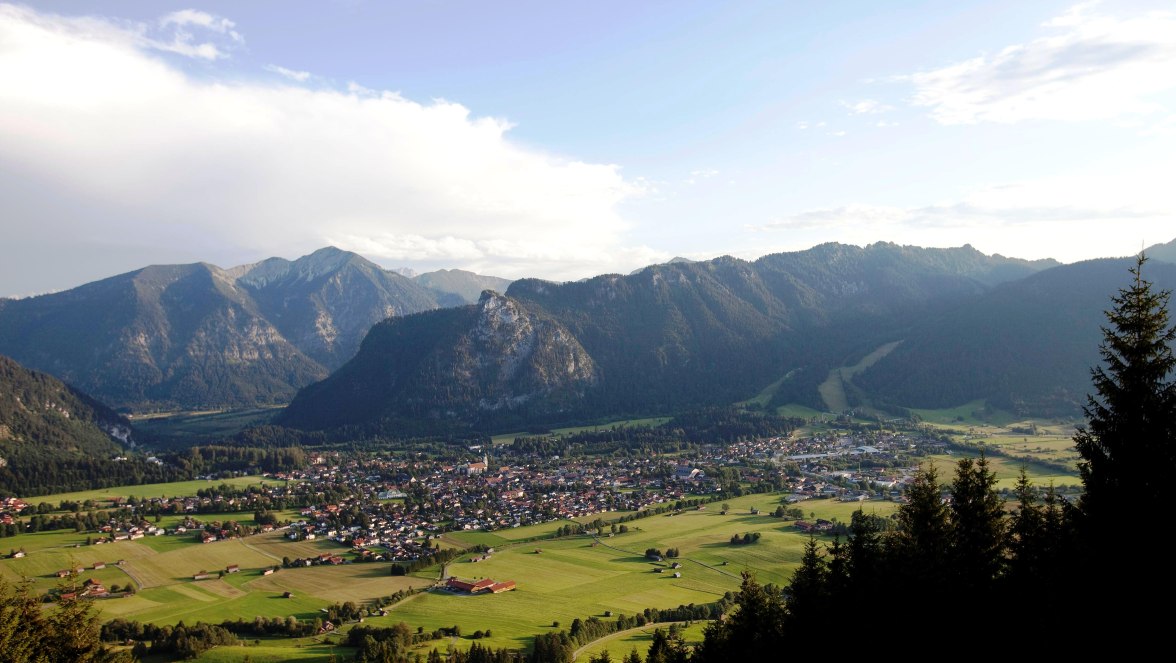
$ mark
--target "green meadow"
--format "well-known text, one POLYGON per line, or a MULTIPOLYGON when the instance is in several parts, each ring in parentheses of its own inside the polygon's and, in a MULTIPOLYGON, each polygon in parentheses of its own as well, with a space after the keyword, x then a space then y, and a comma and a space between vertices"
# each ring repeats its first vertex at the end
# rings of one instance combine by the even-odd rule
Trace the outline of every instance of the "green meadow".
POLYGON ((34 505, 42 502, 57 506, 61 501, 83 502, 91 500, 97 503, 108 503, 115 498, 127 499, 132 496, 136 498, 167 497, 167 498, 196 496, 198 490, 225 485, 240 488, 245 488, 251 485, 275 484, 280 485, 286 481, 256 476, 245 476, 224 479, 206 480, 196 480, 168 483, 132 485, 31 497, 25 499, 34 505))
MULTIPOLYGON (((518 589, 503 594, 467 596, 437 590, 416 595, 396 605, 387 617, 367 620, 370 624, 389 625, 400 621, 429 630, 458 625, 464 634, 489 630, 492 636, 479 641, 489 647, 526 648, 534 634, 568 627, 573 619, 612 614, 635 614, 647 608, 670 608, 685 604, 710 603, 739 588, 743 570, 752 573, 762 582, 785 584, 800 561, 807 536, 794 529, 791 522, 764 515, 780 503, 781 495, 754 495, 728 500, 731 510, 722 516, 719 503, 670 515, 657 515, 625 523, 631 531, 595 541, 588 535, 515 543, 501 536, 506 532, 524 537, 543 526, 488 533, 458 531, 447 536, 463 542, 493 544, 496 550, 487 561, 472 562, 469 554, 447 565, 447 574, 465 579, 488 578, 516 581, 518 589), (645 549, 679 548, 681 557, 655 564, 644 557, 645 549), (762 535, 758 543, 740 546, 729 544, 732 535, 758 531, 762 535), (680 570, 669 567, 674 560, 681 564, 680 570), (752 507, 759 509, 761 515, 751 515, 752 507), (487 535, 499 538, 489 542, 487 535)), ((860 505, 868 512, 888 514, 897 506, 890 502, 844 503, 827 500, 814 500, 800 504, 807 514, 846 522, 860 505)), ((423 581, 437 578, 435 569, 418 574, 423 581)))
POLYGON ((250 426, 268 423, 272 418, 284 405, 236 410, 191 411, 181 412, 156 413, 131 417, 133 424, 142 431, 169 439, 173 444, 190 445, 208 439, 216 439, 228 437, 250 426))
MULTIPOLYGON (((664 631, 668 631, 668 624, 653 624, 616 633, 596 641, 577 650, 573 660, 587 661, 604 651, 608 651, 612 661, 619 662, 634 649, 644 658, 653 640, 654 631, 659 628, 664 631)), ((680 634, 686 644, 695 644, 703 641, 705 628, 709 622, 695 621, 687 625, 684 623, 680 634)))
MULTIPOLYGON (((550 433, 560 435, 589 431, 606 430, 614 427, 637 426, 650 426, 655 427, 670 421, 672 417, 649 417, 645 418, 622 420, 593 425, 551 429, 550 433)), ((512 443, 518 437, 532 435, 535 433, 521 432, 503 433, 492 436, 492 444, 495 446, 512 443)))

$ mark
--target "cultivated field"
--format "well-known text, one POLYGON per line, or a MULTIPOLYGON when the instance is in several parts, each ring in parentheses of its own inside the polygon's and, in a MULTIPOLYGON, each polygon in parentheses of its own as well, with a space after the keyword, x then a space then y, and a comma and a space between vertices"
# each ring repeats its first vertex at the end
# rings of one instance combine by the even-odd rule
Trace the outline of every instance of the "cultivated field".
POLYGON ((113 498, 125 499, 133 496, 137 498, 164 497, 169 498, 195 496, 198 490, 225 485, 242 488, 252 485, 271 484, 284 484, 284 481, 265 478, 258 476, 210 480, 196 480, 170 483, 134 485, 31 497, 25 498, 29 503, 36 504, 43 502, 56 506, 62 501, 83 502, 91 499, 102 507, 106 507, 113 498))
MULTIPOLYGON (((500 537, 489 560, 474 563, 468 555, 448 565, 448 574, 462 578, 488 578, 517 581, 518 589, 503 594, 466 596, 437 591, 419 594, 395 606, 388 617, 367 620, 373 624, 405 623, 430 630, 459 624, 463 633, 490 629, 492 636, 480 642, 491 647, 526 648, 534 634, 552 630, 554 620, 566 629, 572 620, 605 613, 634 614, 648 608, 665 608, 716 601, 727 591, 738 591, 744 569, 761 581, 785 585, 799 562, 807 536, 792 528, 790 522, 764 515, 750 515, 751 507, 770 512, 782 499, 777 495, 757 495, 728 500, 732 510, 726 515, 719 515, 720 504, 711 504, 704 510, 654 516, 626 523, 631 532, 596 541, 583 535, 530 543, 513 543, 500 537), (649 547, 680 549, 681 558, 654 564, 642 555, 649 547), (730 536, 747 532, 761 532, 760 542, 744 546, 730 545, 730 536), (670 569, 672 561, 680 562, 682 569, 670 569)), ((815 499, 800 506, 820 517, 847 521, 860 504, 815 499)), ((457 533, 449 535, 455 539, 481 543, 501 533, 457 533)), ((896 506, 890 502, 864 503, 867 512, 890 513, 896 506)), ((437 576, 433 572, 420 574, 421 580, 432 580, 437 576)))
MULTIPOLYGON (((668 631, 668 624, 654 624, 614 634, 596 641, 576 651, 574 660, 585 662, 607 650, 612 661, 619 662, 634 649, 644 658, 653 640, 654 631, 659 628, 664 631, 668 631)), ((681 635, 686 644, 695 644, 703 641, 707 622, 698 621, 682 626, 681 635)))

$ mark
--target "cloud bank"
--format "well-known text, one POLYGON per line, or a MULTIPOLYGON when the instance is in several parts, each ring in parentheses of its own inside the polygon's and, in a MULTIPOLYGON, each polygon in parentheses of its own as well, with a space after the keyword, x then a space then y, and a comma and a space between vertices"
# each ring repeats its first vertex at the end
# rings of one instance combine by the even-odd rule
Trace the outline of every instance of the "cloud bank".
POLYGON ((806 241, 838 241, 861 245, 883 240, 921 246, 961 246, 969 243, 985 253, 999 253, 1027 259, 1054 258, 1064 262, 1090 258, 1090 237, 1102 237, 1103 257, 1131 256, 1145 246, 1172 240, 1172 210, 1176 208, 1176 196, 1164 184, 1166 172, 1124 171, 1114 178, 1102 174, 1018 181, 980 187, 956 200, 915 207, 860 204, 809 210, 784 216, 750 230, 783 234, 806 241), (1010 250, 1009 237, 1015 238, 1017 246, 1010 250))
POLYGON ((1029 120, 1081 121, 1150 114, 1162 110, 1155 98, 1156 94, 1176 89, 1176 13, 1158 11, 1122 19, 1098 13, 1094 4, 1079 5, 1044 24, 1051 34, 1023 44, 1009 45, 993 55, 984 55, 944 67, 902 77, 915 85, 913 103, 930 109, 931 117, 942 124, 1013 123, 1029 120))
POLYGON ((35 245, 52 244, 64 260, 78 260, 70 245, 144 248, 178 245, 208 261, 223 255, 296 256, 329 243, 397 265, 461 267, 508 277, 577 278, 613 269, 620 271, 664 257, 648 249, 621 245, 627 226, 616 205, 641 193, 641 186, 624 178, 616 165, 586 163, 522 147, 510 140, 508 121, 476 116, 460 104, 442 100, 420 103, 390 91, 317 88, 297 84, 310 76, 274 65, 267 68, 290 80, 259 74, 258 81, 192 77, 173 59, 179 56, 214 63, 244 41, 230 20, 193 10, 172 13, 149 25, 98 18, 54 16, 21 6, 0 5, 0 168, 18 175, 0 188, 17 242, 0 243, 0 264, 35 245))

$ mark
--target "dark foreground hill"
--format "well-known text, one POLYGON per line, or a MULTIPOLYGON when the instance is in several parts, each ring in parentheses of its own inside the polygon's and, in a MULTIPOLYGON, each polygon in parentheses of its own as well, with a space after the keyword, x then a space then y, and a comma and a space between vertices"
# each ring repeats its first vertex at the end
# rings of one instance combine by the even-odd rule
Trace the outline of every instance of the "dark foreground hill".
POLYGON ((142 461, 116 460, 135 446, 137 434, 129 421, 101 403, 48 375, 27 369, 8 357, 0 356, 0 494, 6 495, 51 492, 55 489, 68 490, 93 484, 94 477, 107 477, 111 481, 132 480, 144 471, 142 461))
MULTIPOLYGON (((915 323, 894 339, 902 342, 891 352, 854 379, 855 385, 878 398, 916 408, 944 408, 982 399, 998 409, 1042 416, 1071 416, 1079 413, 1090 390, 1090 369, 1099 363, 1100 328, 1108 324, 1104 312, 1112 296, 1130 284, 1132 259, 1101 259, 1060 266, 1013 282, 1002 284, 979 296, 954 303, 915 323)), ((1176 289, 1176 264, 1155 260, 1147 262, 1143 275, 1159 289, 1176 289)))

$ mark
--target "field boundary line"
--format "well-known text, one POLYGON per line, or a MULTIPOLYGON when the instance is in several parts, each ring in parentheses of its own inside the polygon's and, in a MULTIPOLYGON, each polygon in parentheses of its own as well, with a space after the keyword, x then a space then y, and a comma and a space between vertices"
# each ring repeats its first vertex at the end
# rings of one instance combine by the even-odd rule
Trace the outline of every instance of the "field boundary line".
MULTIPOLYGON (((721 569, 699 561, 683 557, 680 559, 694 563, 719 573, 738 580, 742 580, 742 577, 730 573, 721 569)), ((643 557, 644 553, 638 553, 613 546, 602 541, 597 536, 593 536, 594 541, 600 545, 622 553, 643 557)))
POLYGON ((273 554, 259 549, 248 543, 245 543, 242 539, 242 545, 247 548, 255 552, 271 559, 278 562, 282 562, 282 559, 273 554))

